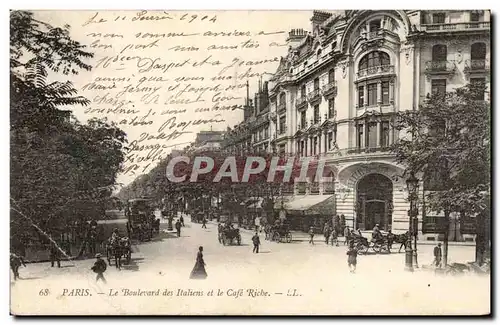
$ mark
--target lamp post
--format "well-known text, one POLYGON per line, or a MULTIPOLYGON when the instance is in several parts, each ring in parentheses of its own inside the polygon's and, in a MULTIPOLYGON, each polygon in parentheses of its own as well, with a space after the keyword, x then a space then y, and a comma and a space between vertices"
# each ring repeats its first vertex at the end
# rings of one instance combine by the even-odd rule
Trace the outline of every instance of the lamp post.
MULTIPOLYGON (((413 261, 414 253, 412 248, 412 244, 411 240, 414 233, 413 220, 418 215, 418 211, 416 207, 418 186, 418 180, 415 176, 413 171, 412 171, 409 178, 406 180, 409 196, 410 206, 410 210, 408 211, 409 221, 409 233, 407 245, 405 252, 405 270, 411 272, 414 270, 413 261)), ((415 256, 416 258, 416 251, 415 256)))

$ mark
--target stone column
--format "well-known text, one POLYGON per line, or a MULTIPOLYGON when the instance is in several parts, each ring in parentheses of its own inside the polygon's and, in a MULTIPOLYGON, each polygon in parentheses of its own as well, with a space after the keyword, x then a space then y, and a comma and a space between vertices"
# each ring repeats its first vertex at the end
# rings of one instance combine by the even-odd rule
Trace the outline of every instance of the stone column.
POLYGON ((358 108, 360 103, 359 102, 359 86, 357 85, 354 86, 355 90, 355 102, 356 108, 358 108))
POLYGON ((368 148, 369 142, 369 125, 368 120, 365 120, 364 123, 364 148, 368 148))
POLYGON ((376 134, 377 139, 376 143, 376 147, 381 147, 381 138, 382 140, 381 131, 381 121, 377 121, 377 136, 376 134))
POLYGON ((389 89, 389 98, 390 104, 393 104, 394 102, 394 80, 392 79, 390 80, 389 89))
POLYGON ((368 95, 367 84, 365 84, 363 88, 364 94, 363 98, 364 102, 363 105, 364 107, 368 106, 368 95))
POLYGON ((389 141, 388 145, 392 145, 393 143, 393 129, 389 123, 389 137, 388 141, 389 141))
POLYGON ((382 83, 383 82, 379 81, 377 83, 377 103, 378 105, 382 104, 382 83))

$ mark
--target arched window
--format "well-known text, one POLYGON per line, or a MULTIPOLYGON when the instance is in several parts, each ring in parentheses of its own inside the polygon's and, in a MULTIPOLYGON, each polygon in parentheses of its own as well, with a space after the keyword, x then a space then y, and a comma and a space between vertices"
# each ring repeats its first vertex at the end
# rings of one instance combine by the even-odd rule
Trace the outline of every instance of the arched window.
POLYGON ((373 51, 364 56, 360 61, 359 66, 359 70, 365 69, 373 67, 380 66, 390 65, 390 58, 388 54, 384 52, 378 51, 373 51))
POLYGON ((447 59, 447 47, 446 45, 436 44, 438 45, 434 45, 432 49, 432 61, 446 61, 447 59))
POLYGON ((471 60, 485 60, 486 56, 486 47, 485 43, 473 43, 471 47, 471 60))
POLYGON ((318 49, 317 54, 317 59, 320 59, 322 52, 322 50, 320 49, 318 49))
POLYGON ((286 95, 283 91, 281 94, 280 92, 279 101, 279 105, 283 105, 285 104, 286 96, 286 95))

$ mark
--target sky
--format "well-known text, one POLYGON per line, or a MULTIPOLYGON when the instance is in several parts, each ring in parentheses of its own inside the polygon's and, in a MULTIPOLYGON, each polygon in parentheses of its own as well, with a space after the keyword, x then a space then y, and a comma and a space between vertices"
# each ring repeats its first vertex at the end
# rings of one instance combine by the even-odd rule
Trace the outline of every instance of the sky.
MULTIPOLYGON (((146 173, 173 148, 181 149, 194 140, 196 133, 202 130, 225 130, 243 121, 242 109, 213 111, 215 106, 230 107, 244 104, 246 93, 245 82, 249 82, 251 99, 256 91, 260 72, 275 72, 280 57, 286 55, 288 49, 284 45, 289 31, 293 28, 310 29, 311 11, 227 11, 187 12, 175 11, 164 12, 144 11, 40 11, 35 14, 41 20, 56 26, 71 25, 70 34, 73 39, 90 46, 95 55, 89 62, 94 68, 90 72, 82 71, 75 76, 50 75, 55 79, 72 81, 80 94, 92 101, 90 107, 72 107, 74 114, 78 120, 83 121, 93 117, 106 118, 117 123, 127 134, 130 147, 135 150, 128 151, 125 166, 128 172, 120 174, 117 182, 127 184, 141 174, 146 173), (177 132, 175 140, 159 136, 161 125, 166 124, 162 131, 177 132), (219 122, 202 122, 195 125, 197 119, 214 120, 219 122), (172 116, 180 127, 173 127, 172 116)), ((269 79, 269 75, 263 75, 263 80, 269 79)))

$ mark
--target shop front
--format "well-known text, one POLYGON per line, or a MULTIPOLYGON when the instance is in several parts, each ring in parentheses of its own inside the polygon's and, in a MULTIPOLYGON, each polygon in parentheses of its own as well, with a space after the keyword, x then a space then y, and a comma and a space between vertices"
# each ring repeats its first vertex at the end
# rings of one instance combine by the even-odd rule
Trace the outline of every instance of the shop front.
POLYGON ((285 215, 284 222, 288 224, 292 230, 307 232, 312 225, 316 233, 321 233, 325 222, 330 221, 335 214, 335 195, 304 195, 302 196, 295 196, 290 198, 282 203, 280 201, 275 204, 275 209, 279 211, 280 215, 285 215))

